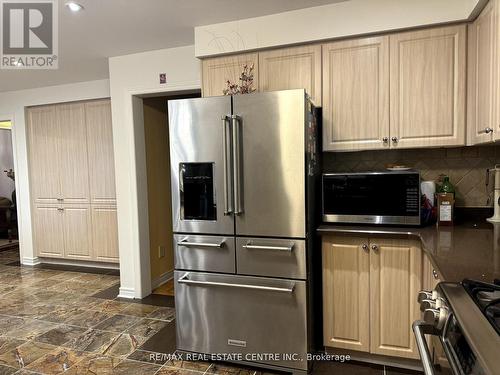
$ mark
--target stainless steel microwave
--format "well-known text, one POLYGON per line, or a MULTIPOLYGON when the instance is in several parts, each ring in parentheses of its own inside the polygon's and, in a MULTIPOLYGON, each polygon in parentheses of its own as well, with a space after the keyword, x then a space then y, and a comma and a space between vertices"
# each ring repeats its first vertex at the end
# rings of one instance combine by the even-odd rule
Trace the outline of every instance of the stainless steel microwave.
POLYGON ((409 170, 407 171, 392 171, 357 173, 330 173, 322 175, 322 214, 324 222, 405 225, 420 225, 420 175, 418 171, 409 170))

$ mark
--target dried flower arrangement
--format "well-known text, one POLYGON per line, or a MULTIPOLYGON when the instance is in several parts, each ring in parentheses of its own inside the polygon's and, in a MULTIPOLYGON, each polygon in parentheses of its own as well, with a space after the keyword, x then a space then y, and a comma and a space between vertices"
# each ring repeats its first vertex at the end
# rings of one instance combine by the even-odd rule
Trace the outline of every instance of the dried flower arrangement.
POLYGON ((239 85, 235 83, 228 80, 226 82, 227 87, 223 90, 223 94, 225 95, 246 94, 254 92, 256 90, 253 86, 254 76, 254 66, 252 63, 251 65, 245 64, 239 78, 241 84, 239 85))

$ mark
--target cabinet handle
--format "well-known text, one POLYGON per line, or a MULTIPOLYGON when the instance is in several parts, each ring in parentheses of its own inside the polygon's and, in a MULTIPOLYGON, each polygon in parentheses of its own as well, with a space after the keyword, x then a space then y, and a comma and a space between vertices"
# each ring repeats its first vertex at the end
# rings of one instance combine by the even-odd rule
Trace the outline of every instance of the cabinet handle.
POLYGON ((64 208, 57 208, 58 211, 64 211, 64 208))
POLYGON ((394 136, 391 138, 392 142, 397 143, 398 141, 398 137, 394 136))
POLYGON ((388 143, 389 139, 388 137, 383 137, 382 140, 384 143, 388 143))
POLYGON ((362 244, 361 248, 366 252, 369 251, 369 246, 366 244, 362 244))
POLYGON ((434 279, 439 279, 439 276, 435 269, 433 269, 432 272, 434 279))
POLYGON ((489 127, 487 127, 484 129, 484 133, 488 134, 493 132, 493 129, 489 127))
POLYGON ((377 246, 379 245, 373 244, 372 243, 371 248, 373 251, 378 251, 379 247, 377 246))

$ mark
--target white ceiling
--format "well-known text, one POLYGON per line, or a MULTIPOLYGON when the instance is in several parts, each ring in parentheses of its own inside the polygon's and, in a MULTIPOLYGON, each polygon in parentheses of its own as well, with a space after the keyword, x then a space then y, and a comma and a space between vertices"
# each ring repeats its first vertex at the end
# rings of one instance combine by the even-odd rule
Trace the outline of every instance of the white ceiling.
POLYGON ((78 1, 86 8, 83 12, 72 13, 64 6, 65 0, 59 0, 59 70, 0 70, 0 92, 68 83, 108 78, 108 57, 158 49, 194 44, 194 27, 204 25, 271 14, 286 11, 345 1, 347 0, 82 0, 78 1))

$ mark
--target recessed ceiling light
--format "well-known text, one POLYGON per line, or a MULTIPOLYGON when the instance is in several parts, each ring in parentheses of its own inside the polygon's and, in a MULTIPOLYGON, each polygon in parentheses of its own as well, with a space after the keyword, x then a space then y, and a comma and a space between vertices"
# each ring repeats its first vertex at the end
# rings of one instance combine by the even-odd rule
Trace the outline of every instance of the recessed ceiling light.
POLYGON ((72 1, 67 1, 65 5, 73 12, 78 12, 84 9, 84 7, 80 4, 76 2, 72 1))

